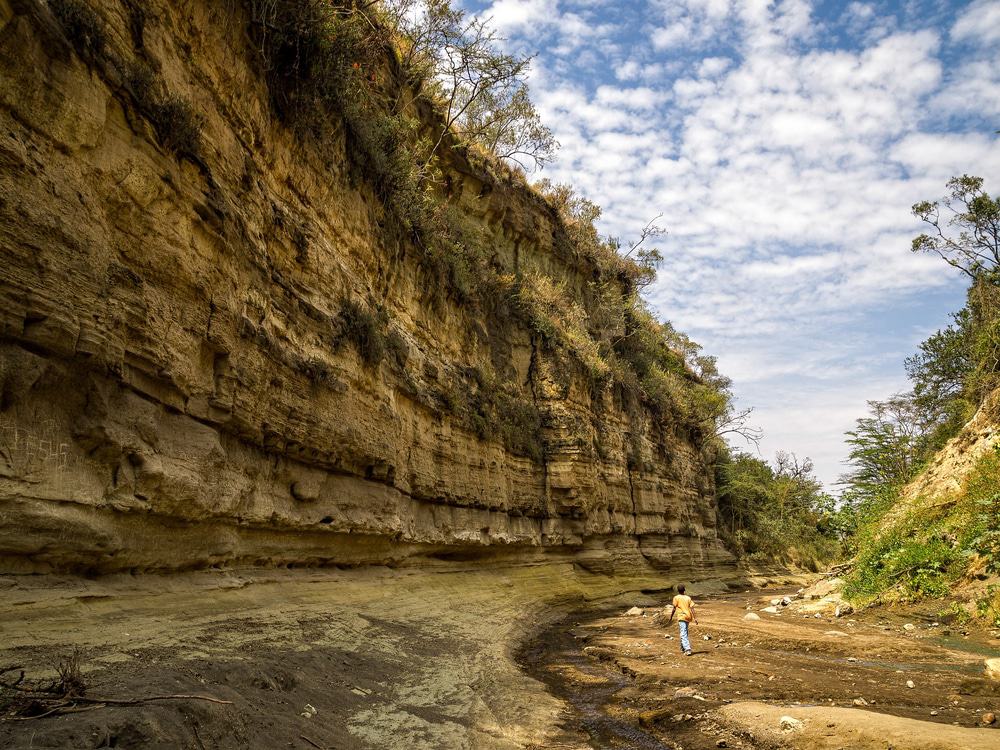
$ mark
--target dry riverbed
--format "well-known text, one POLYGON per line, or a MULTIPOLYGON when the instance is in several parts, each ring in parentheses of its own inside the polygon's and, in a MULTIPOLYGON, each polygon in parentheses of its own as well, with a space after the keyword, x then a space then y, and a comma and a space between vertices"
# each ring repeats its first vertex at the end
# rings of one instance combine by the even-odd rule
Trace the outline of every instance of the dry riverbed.
POLYGON ((776 613, 763 611, 772 598, 790 592, 755 592, 698 599, 700 624, 692 629, 693 657, 681 656, 675 624, 668 628, 655 616, 659 608, 647 606, 642 615, 626 615, 623 610, 567 619, 527 645, 520 657, 527 670, 573 707, 563 718, 563 735, 547 747, 575 748, 585 743, 600 748, 818 748, 950 748, 966 750, 1000 748, 1000 730, 983 725, 983 717, 1000 710, 1000 682, 984 679, 984 657, 1000 655, 1000 642, 991 634, 934 621, 932 612, 872 610, 839 618, 778 606, 776 613), (760 619, 743 619, 751 609, 760 619))
MULTIPOLYGON (((759 748, 955 748, 1000 747, 1000 730, 975 728, 982 714, 1000 707, 1000 686, 981 677, 983 658, 997 650, 988 633, 969 633, 908 614, 815 618, 783 608, 754 622, 743 620, 747 604, 759 611, 775 593, 727 594, 724 580, 703 582, 694 657, 681 658, 674 632, 654 623, 653 608, 638 616, 622 615, 634 603, 650 606, 669 599, 666 578, 614 579, 543 559, 490 567, 447 565, 421 570, 239 571, 89 579, 47 576, 0 576, 0 667, 23 666, 26 683, 38 687, 58 678, 53 666, 79 650, 83 687, 79 698, 51 698, 27 706, 23 696, 0 691, 0 748, 315 748, 349 750, 519 750, 525 748, 759 748), (126 705, 116 702, 170 695, 183 697, 126 705), (803 723, 785 732, 779 723, 785 715, 803 723)), ((18 669, 0 677, 5 683, 17 679, 18 669)))
MULTIPOLYGON (((548 747, 555 741, 564 704, 517 666, 512 652, 526 637, 589 602, 622 603, 621 591, 662 590, 674 583, 660 574, 628 578, 592 574, 557 556, 541 554, 496 560, 490 565, 449 562, 397 570, 387 568, 211 571, 184 574, 95 577, 0 576, 0 667, 18 667, 0 676, 8 684, 25 671, 24 685, 40 689, 58 678, 54 666, 78 652, 83 687, 67 697, 62 689, 33 704, 25 693, 0 690, 0 748, 139 748, 349 750, 518 750, 530 746, 548 747), (166 695, 189 696, 124 705, 120 702, 166 695)), ((716 580, 702 584, 723 592, 726 583, 716 580)))

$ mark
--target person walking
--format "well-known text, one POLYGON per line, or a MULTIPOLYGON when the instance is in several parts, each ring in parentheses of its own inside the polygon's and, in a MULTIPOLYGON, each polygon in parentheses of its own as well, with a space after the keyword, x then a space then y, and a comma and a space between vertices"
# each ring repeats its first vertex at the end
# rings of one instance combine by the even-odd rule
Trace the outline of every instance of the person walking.
POLYGON ((685 594, 685 585, 680 583, 677 587, 678 594, 672 600, 672 610, 667 624, 672 623, 675 613, 678 617, 681 649, 684 655, 689 656, 693 654, 690 643, 688 630, 691 623, 698 624, 694 611, 694 603, 691 597, 685 594))

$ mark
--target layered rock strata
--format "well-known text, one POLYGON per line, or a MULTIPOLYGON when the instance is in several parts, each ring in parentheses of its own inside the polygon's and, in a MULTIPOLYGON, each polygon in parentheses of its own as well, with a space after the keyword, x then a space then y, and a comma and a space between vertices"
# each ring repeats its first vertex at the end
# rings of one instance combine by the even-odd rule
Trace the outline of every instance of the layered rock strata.
MULTIPOLYGON (((731 561, 716 538, 711 464, 691 432, 587 387, 518 320, 486 315, 443 289, 430 289, 418 247, 387 230, 387 211, 371 187, 351 169, 343 125, 333 120, 321 143, 296 134, 276 118, 241 4, 208 0, 174 3, 89 0, 120 68, 92 59, 42 0, 0 0, 0 516, 0 567, 22 571, 179 569, 219 564, 393 564, 436 557, 561 555, 595 571, 612 571, 622 564, 707 570, 731 561), (513 385, 541 416, 538 452, 512 449, 449 409, 447 394, 472 387, 469 373, 489 369, 513 385), (114 75, 131 60, 153 71, 162 102, 189 102, 203 138, 197 158, 184 158, 138 103, 135 85, 114 75), (391 345, 389 354, 374 361, 342 336, 345 304, 378 311, 391 345)), ((487 236, 495 265, 505 272, 542 274, 569 288, 586 308, 593 267, 561 246, 556 213, 525 187, 488 177, 451 153, 449 181, 456 203, 487 236)))

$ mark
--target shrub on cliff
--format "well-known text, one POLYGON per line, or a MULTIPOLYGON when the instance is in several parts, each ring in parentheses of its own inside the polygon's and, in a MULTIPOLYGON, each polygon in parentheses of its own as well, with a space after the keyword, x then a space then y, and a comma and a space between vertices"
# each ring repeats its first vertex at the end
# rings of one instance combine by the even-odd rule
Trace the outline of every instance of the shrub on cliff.
POLYGON ((88 6, 80 0, 50 0, 49 5, 53 13, 63 28, 68 38, 78 52, 88 63, 93 64, 104 54, 107 42, 107 36, 103 20, 88 6))
MULTIPOLYGON (((627 402, 644 402, 664 421, 677 420, 702 443, 712 437, 731 412, 728 382, 690 340, 651 316, 639 293, 653 278, 661 256, 648 240, 663 232, 651 221, 625 249, 615 238, 601 237, 594 224, 601 210, 566 186, 540 182, 536 191, 552 210, 556 251, 589 264, 594 276, 586 290, 573 289, 543 273, 504 270, 493 260, 492 239, 449 195, 449 183, 441 169, 446 158, 473 158, 469 145, 485 149, 494 165, 523 156, 540 166, 556 146, 528 99, 523 77, 529 60, 503 54, 496 49, 497 38, 484 22, 452 8, 446 0, 394 0, 363 5, 315 0, 246 0, 276 109, 291 126, 312 137, 336 136, 338 121, 345 126, 349 155, 358 173, 368 178, 398 224, 386 230, 403 234, 420 249, 430 300, 452 294, 464 303, 478 305, 485 315, 515 315, 545 347, 568 360, 555 376, 570 379, 578 371, 588 379, 596 397, 613 385, 627 402)), ((370 364, 382 358, 376 328, 367 324, 364 316, 345 307, 344 318, 352 340, 370 364)), ((493 408, 477 409, 462 405, 464 399, 442 398, 440 403, 484 423, 493 408)))
POLYGON ((203 125, 202 118, 188 101, 167 91, 158 76, 146 62, 136 60, 124 66, 124 80, 132 95, 137 108, 151 123, 161 144, 167 149, 179 155, 199 159, 203 148, 201 132, 203 125))
MULTIPOLYGON (((199 164, 201 159, 203 120, 189 101, 169 91, 164 81, 145 58, 148 54, 145 50, 134 56, 116 47, 111 43, 104 19, 82 0, 50 0, 49 6, 67 39, 82 59, 107 79, 113 88, 128 106, 132 106, 151 124, 161 146, 180 157, 187 157, 199 164)), ((142 14, 139 6, 129 6, 132 21, 140 26, 135 32, 141 37, 142 14)))
POLYGON ((405 343, 401 340, 397 332, 390 330, 390 319, 388 313, 380 307, 370 308, 351 299, 347 299, 342 302, 340 314, 338 319, 339 327, 335 340, 337 344, 345 340, 350 342, 367 365, 375 368, 389 355, 393 363, 399 367, 404 366, 407 356, 405 343))

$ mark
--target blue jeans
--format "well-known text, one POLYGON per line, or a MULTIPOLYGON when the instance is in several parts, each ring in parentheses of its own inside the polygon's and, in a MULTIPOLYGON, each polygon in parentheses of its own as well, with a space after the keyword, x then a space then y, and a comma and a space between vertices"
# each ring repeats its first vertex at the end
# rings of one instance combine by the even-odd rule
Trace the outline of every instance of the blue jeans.
POLYGON ((679 621, 680 640, 682 652, 691 650, 688 632, 689 623, 684 621, 679 621))

